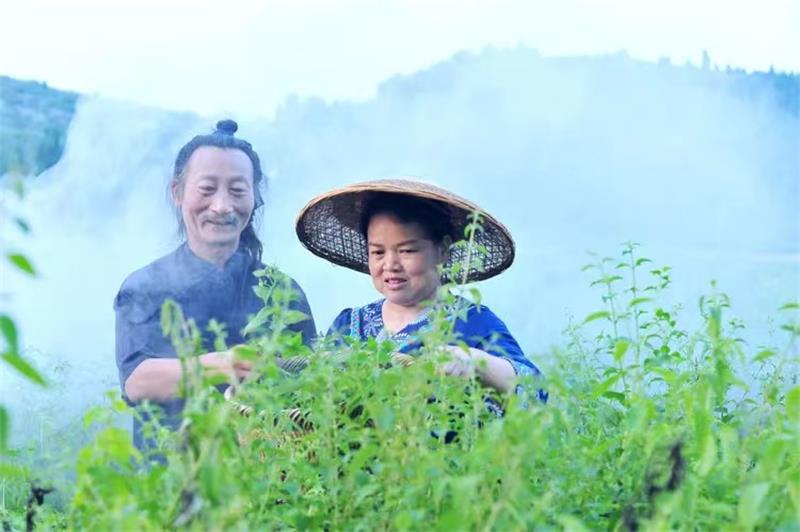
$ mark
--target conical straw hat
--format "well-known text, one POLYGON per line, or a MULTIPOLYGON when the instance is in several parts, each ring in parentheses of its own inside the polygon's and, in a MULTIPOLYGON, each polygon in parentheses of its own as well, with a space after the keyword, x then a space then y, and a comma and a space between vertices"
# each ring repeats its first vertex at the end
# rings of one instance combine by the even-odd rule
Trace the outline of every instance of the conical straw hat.
MULTIPOLYGON (((316 255, 336 264, 364 273, 368 273, 367 239, 360 232, 361 217, 365 203, 373 193, 392 193, 420 198, 438 203, 444 215, 449 216, 454 233, 450 235, 454 242, 464 239, 464 231, 470 221, 470 215, 476 212, 480 214, 483 229, 475 234, 472 256, 476 256, 475 249, 486 250, 478 264, 473 263, 467 276, 468 281, 483 280, 499 274, 512 264, 515 254, 515 246, 509 231, 497 220, 475 204, 434 185, 408 179, 384 179, 354 184, 316 196, 300 211, 296 223, 296 232, 303 245, 316 255)), ((452 246, 447 267, 457 264, 464 264, 468 252, 465 246, 452 246)))

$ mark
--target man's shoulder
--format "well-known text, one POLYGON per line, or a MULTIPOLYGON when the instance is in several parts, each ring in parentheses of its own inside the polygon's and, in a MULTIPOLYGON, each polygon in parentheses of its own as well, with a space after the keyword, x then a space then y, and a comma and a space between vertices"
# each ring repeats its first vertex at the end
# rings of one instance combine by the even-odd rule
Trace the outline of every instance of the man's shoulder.
POLYGON ((178 246, 177 248, 127 276, 120 287, 118 296, 122 294, 143 294, 154 295, 172 291, 179 288, 176 284, 186 276, 181 275, 181 270, 179 257, 183 246, 178 246))
POLYGON ((145 291, 150 292, 155 289, 169 285, 171 279, 175 277, 178 272, 179 266, 178 256, 183 246, 180 246, 171 252, 136 270, 127 276, 121 285, 120 292, 133 291, 131 292, 145 291))
POLYGON ((264 279, 269 283, 289 288, 298 292, 304 296, 304 292, 299 283, 294 278, 278 267, 273 265, 265 265, 259 262, 254 265, 253 271, 259 275, 257 276, 264 279))

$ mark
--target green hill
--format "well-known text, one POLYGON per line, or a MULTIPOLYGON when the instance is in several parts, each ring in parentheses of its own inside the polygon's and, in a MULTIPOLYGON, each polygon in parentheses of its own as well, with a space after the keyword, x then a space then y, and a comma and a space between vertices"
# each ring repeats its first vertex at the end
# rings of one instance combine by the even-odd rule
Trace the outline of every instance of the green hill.
POLYGON ((43 83, 18 80, 0 75, 0 176, 10 172, 17 172, 27 175, 35 175, 55 164, 61 156, 65 144, 67 129, 75 110, 78 94, 54 89, 43 83))
MULTIPOLYGON (((800 74, 777 72, 746 72, 740 69, 712 69, 706 64, 702 67, 673 65, 668 61, 653 63, 629 60, 624 53, 593 57, 543 58, 530 49, 500 51, 487 49, 478 54, 461 53, 430 68, 409 75, 393 77, 381 84, 377 100, 363 105, 319 105, 319 100, 305 100, 296 111, 309 118, 328 124, 341 112, 357 114, 388 101, 399 104, 429 92, 448 91, 451 83, 480 84, 483 76, 508 76, 513 69, 541 68, 545 65, 569 65, 570 69, 594 79, 606 71, 610 77, 608 90, 615 93, 627 87, 639 87, 644 91, 652 90, 665 80, 700 86, 715 86, 743 100, 772 102, 792 117, 800 115, 800 74)), ((8 172, 19 172, 25 175, 36 175, 55 164, 63 152, 67 130, 80 94, 51 88, 45 83, 19 80, 0 75, 0 177, 8 172)), ((279 113, 277 126, 293 106, 290 98, 279 113)), ((652 105, 659 106, 665 103, 656 97, 652 105)), ((507 83, 514 84, 513 74, 507 83)), ((304 127, 316 127, 305 122, 304 127)))

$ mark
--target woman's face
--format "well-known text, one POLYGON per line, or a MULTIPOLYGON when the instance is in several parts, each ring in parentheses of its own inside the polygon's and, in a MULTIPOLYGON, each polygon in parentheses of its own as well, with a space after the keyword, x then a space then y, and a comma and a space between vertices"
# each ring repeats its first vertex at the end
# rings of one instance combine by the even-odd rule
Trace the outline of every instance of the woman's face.
POLYGON ((416 222, 403 223, 390 214, 377 214, 369 221, 367 233, 369 271, 376 289, 391 303, 407 307, 416 306, 424 301, 433 299, 440 284, 438 265, 445 261, 446 253, 444 247, 429 240, 423 228, 416 222))
POLYGON ((243 151, 236 149, 226 149, 210 146, 202 146, 194 151, 186 164, 183 182, 173 185, 173 196, 176 206, 180 209, 191 249, 202 256, 214 248, 223 247, 237 249, 240 236, 250 219, 254 206, 253 167, 249 158, 243 151))

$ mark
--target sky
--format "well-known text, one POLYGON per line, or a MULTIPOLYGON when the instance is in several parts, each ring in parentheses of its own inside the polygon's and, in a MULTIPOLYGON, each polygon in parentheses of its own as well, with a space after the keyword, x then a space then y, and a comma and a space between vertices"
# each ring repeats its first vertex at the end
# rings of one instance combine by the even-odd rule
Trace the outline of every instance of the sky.
POLYGON ((284 1, 122 0, 83 1, 1 0, 0 5, 0 75, 43 81, 56 87, 175 110, 187 110, 210 116, 228 112, 268 118, 289 95, 360 101, 371 98, 381 82, 396 74, 409 74, 446 59, 459 51, 527 46, 546 56, 593 55, 626 51, 632 57, 647 60, 669 59, 675 64, 700 63, 704 49, 715 65, 757 70, 800 71, 800 0, 606 0, 602 1, 572 0, 415 1, 373 0, 284 1))

